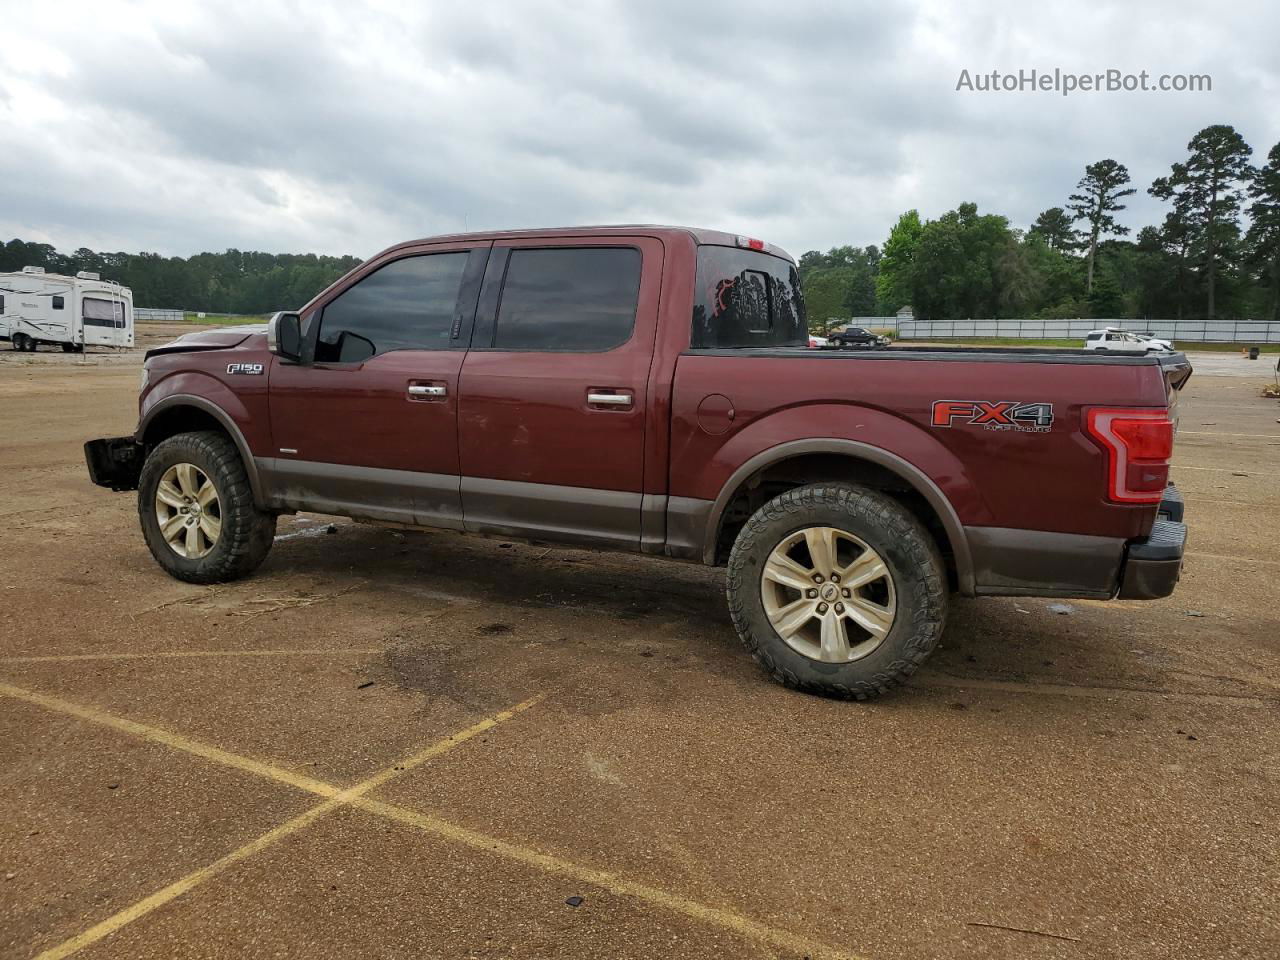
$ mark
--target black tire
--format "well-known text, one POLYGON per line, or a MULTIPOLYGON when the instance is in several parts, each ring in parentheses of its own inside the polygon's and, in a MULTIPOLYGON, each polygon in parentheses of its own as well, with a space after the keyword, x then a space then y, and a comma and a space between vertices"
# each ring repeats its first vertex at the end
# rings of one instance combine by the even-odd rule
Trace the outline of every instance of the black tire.
POLYGON ((783 685, 816 694, 858 700, 873 698, 906 681, 934 650, 944 630, 947 604, 947 579, 944 565, 934 540, 918 519, 892 498, 867 488, 841 482, 826 482, 795 488, 766 503, 748 520, 733 545, 728 565, 727 590, 729 610, 740 639, 756 661, 783 685), (762 583, 763 568, 774 548, 795 532, 817 526, 830 526, 856 536, 882 557, 892 577, 897 605, 893 623, 877 646, 859 659, 836 663, 814 659, 794 649, 775 631, 765 611, 762 583))
POLYGON ((62 352, 69 354, 73 352, 73 345, 69 343, 62 343, 61 346, 62 352))
POLYGON ((148 455, 140 474, 138 492, 138 511, 144 537, 154 558, 172 576, 183 581, 203 584, 232 581, 249 575, 260 566, 272 546, 276 527, 276 515, 260 511, 254 503, 251 486, 237 447, 227 435, 214 431, 177 434, 156 445, 148 455), (212 482, 217 493, 221 516, 221 530, 211 550, 196 560, 180 556, 163 537, 156 511, 157 489, 165 472, 180 462, 193 464, 212 482))

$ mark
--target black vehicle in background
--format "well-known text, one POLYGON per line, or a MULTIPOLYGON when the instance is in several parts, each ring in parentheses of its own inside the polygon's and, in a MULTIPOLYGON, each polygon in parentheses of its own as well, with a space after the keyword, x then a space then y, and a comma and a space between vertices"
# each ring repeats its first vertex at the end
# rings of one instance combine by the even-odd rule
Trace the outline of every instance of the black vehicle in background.
POLYGON ((875 334, 867 329, 859 327, 849 327, 844 330, 833 333, 828 338, 829 346, 846 347, 873 348, 886 345, 890 342, 889 338, 875 334))

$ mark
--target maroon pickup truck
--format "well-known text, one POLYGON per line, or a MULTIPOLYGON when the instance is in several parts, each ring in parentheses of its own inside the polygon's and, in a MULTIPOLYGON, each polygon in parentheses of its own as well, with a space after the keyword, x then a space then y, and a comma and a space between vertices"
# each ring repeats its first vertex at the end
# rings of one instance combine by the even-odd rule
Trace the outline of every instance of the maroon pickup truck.
POLYGON ((85 444, 92 481, 119 491, 137 489, 141 528, 154 558, 175 578, 206 584, 251 574, 271 548, 278 514, 300 511, 653 554, 727 568, 727 604, 742 642, 779 682, 815 692, 864 699, 904 681, 940 641, 950 594, 1141 599, 1167 596, 1178 581, 1185 540, 1181 499, 1168 480, 1178 392, 1191 372, 1183 355, 1102 355, 1067 349, 890 348, 863 352, 810 351, 796 264, 785 252, 755 239, 683 227, 624 226, 445 236, 393 246, 345 276, 296 313, 278 313, 264 329, 245 327, 192 334, 146 354, 136 434, 85 444))

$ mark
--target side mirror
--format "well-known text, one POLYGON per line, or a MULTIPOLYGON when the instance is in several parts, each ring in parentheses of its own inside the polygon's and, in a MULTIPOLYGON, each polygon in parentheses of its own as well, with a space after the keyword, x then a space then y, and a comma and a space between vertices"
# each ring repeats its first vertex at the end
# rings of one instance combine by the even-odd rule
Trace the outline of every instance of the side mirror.
POLYGON ((302 341, 299 314, 292 312, 277 312, 269 319, 267 332, 268 348, 271 353, 284 359, 297 362, 301 360, 302 341))

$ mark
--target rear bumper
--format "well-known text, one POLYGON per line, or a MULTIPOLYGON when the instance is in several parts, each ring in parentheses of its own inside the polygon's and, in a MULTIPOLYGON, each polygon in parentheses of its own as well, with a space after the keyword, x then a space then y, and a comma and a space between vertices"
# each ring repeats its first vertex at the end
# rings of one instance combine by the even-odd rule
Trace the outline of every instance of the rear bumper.
POLYGON ((1171 595, 1179 579, 1186 540, 1183 498, 1171 483, 1158 509, 1156 521, 1146 538, 1130 539, 1005 528, 971 527, 965 528, 973 564, 976 596, 1027 596, 1102 599, 1156 599, 1171 595))
POLYGON ((1180 578, 1187 534, 1186 524, 1170 519, 1157 519, 1148 538, 1129 542, 1121 575, 1121 583, 1118 597, 1122 599, 1159 599, 1172 594, 1180 578))
POLYGON ((131 436, 127 437, 103 438, 89 441, 84 444, 85 460, 90 479, 94 484, 118 491, 136 490, 143 461, 142 446, 131 436))

